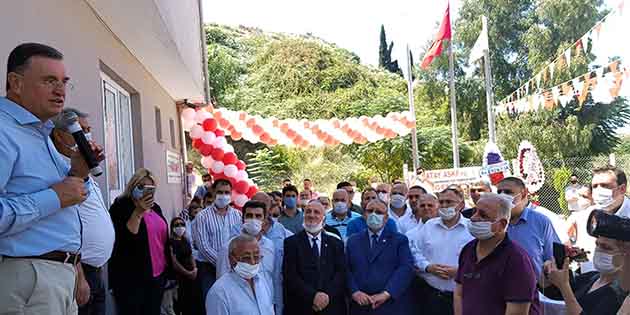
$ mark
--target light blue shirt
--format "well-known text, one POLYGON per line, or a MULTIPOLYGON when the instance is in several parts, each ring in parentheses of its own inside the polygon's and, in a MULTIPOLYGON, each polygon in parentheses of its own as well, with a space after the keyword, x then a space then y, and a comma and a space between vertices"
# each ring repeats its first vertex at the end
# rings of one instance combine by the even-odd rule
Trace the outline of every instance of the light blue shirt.
POLYGON ((275 266, 273 276, 274 305, 276 306, 276 314, 282 314, 283 306, 283 272, 282 268, 284 252, 284 240, 294 234, 291 231, 287 230, 283 225, 276 221, 273 221, 273 224, 264 236, 271 240, 273 242, 275 251, 275 266))
POLYGON ((530 203, 524 210, 516 224, 510 224, 507 231, 513 241, 523 248, 528 253, 537 277, 540 276, 544 262, 553 258, 553 242, 560 243, 560 240, 549 218, 540 212, 535 211, 535 206, 530 203))
POLYGON ((346 217, 342 220, 337 219, 334 215, 334 210, 326 214, 325 219, 325 225, 336 228, 340 234, 344 243, 347 239, 347 228, 348 224, 351 220, 355 218, 360 217, 360 214, 348 210, 346 217))
POLYGON ((217 280, 208 293, 205 301, 207 315, 274 315, 274 309, 272 301, 272 293, 267 281, 263 277, 257 276, 253 278, 255 294, 248 282, 233 271, 231 271, 217 280))
POLYGON ((50 187, 64 179, 69 171, 69 165, 56 150, 49 136, 53 128, 51 120, 43 123, 35 116, 17 104, 5 98, 0 98, 0 248, 0 255, 11 256, 35 256, 54 251, 78 252, 81 244, 81 225, 77 206, 61 209, 59 197, 50 187))

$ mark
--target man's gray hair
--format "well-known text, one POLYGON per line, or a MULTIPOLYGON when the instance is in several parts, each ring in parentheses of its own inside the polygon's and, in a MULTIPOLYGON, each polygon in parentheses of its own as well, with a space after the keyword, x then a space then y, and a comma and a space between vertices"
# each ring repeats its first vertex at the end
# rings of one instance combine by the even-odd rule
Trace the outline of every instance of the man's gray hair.
POLYGON ((229 244, 229 254, 232 255, 237 247, 243 244, 251 242, 257 242, 255 237, 245 234, 240 234, 231 240, 229 244))
POLYGON ((384 201, 379 198, 375 198, 377 199, 372 200, 367 203, 366 207, 366 209, 368 205, 374 202, 380 203, 380 204, 384 205, 387 210, 389 206, 385 201, 384 201))
POLYGON ((313 205, 313 204, 321 206, 323 208, 324 208, 323 204, 317 199, 313 199, 311 200, 306 204, 309 205, 313 205))
POLYGON ((64 129, 67 127, 64 119, 64 115, 71 112, 77 115, 78 118, 86 118, 90 116, 86 113, 78 110, 79 109, 69 107, 65 107, 58 115, 50 119, 52 120, 55 129, 64 129))
POLYGON ((491 192, 481 194, 480 200, 487 199, 491 199, 495 203, 499 204, 499 212, 498 214, 500 218, 505 218, 508 220, 510 219, 511 211, 514 205, 513 202, 513 197, 505 194, 499 194, 491 192))

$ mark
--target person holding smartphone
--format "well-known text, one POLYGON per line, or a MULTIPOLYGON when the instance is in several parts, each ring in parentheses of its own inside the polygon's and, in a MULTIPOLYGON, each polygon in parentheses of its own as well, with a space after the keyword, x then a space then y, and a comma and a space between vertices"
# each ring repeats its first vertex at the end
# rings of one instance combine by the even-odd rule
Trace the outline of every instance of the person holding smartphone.
POLYGON ((110 212, 116 233, 116 237, 112 257, 109 264, 109 286, 113 293, 119 315, 131 315, 142 314, 159 315, 162 298, 164 292, 163 287, 166 280, 166 272, 169 266, 170 253, 167 245, 168 237, 168 224, 159 205, 154 200, 155 191, 157 182, 154 176, 149 170, 143 168, 138 170, 130 180, 123 193, 114 202, 110 208, 110 212))

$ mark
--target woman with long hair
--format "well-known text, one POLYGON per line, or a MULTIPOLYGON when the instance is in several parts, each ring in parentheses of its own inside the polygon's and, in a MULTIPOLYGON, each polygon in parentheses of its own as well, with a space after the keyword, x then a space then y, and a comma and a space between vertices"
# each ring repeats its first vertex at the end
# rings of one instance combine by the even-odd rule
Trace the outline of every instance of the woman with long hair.
POLYGON ((157 183, 156 178, 149 170, 142 168, 137 171, 127 184, 123 193, 114 202, 109 210, 115 228, 116 236, 112 257, 109 263, 109 286, 113 293, 119 315, 159 315, 166 277, 166 272, 170 263, 170 254, 167 247, 168 235, 168 223, 163 215, 161 208, 154 200, 157 183))

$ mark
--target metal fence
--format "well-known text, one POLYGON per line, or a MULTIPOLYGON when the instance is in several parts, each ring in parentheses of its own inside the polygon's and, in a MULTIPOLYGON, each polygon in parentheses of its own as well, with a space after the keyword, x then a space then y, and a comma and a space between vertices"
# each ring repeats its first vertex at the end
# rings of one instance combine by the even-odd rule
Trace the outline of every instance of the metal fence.
MULTIPOLYGON (((565 200, 564 191, 568 184, 571 174, 577 174, 580 184, 585 185, 590 185, 592 177, 592 170, 595 168, 605 166, 609 164, 614 165, 625 171, 630 169, 630 154, 614 155, 588 156, 571 158, 560 160, 542 160, 545 172, 545 182, 541 189, 531 199, 538 201, 544 207, 556 213, 566 216, 569 214, 567 204, 565 200)), ((445 169, 452 168, 452 165, 421 165, 426 170, 445 169)), ((479 166, 479 164, 464 164, 460 167, 470 167, 479 166)), ((516 162, 512 161, 511 165, 513 172, 516 162)))

